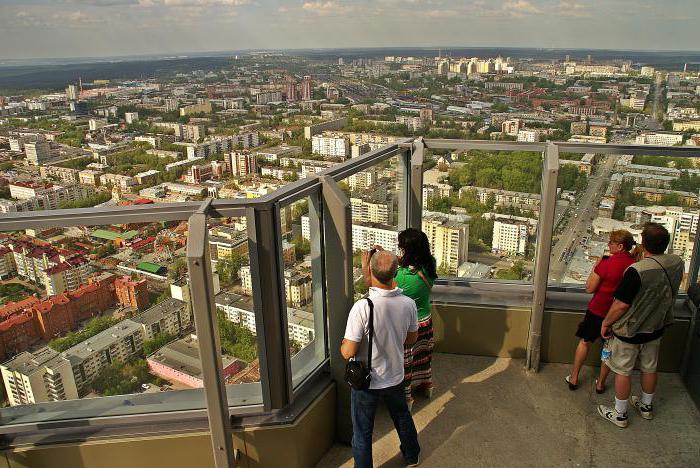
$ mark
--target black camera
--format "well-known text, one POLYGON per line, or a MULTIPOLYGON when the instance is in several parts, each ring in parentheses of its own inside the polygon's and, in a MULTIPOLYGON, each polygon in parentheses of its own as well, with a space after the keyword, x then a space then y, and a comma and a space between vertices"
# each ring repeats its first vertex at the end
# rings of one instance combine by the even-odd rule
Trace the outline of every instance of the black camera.
POLYGON ((377 251, 377 249, 375 248, 371 248, 369 251, 369 257, 371 258, 377 251))

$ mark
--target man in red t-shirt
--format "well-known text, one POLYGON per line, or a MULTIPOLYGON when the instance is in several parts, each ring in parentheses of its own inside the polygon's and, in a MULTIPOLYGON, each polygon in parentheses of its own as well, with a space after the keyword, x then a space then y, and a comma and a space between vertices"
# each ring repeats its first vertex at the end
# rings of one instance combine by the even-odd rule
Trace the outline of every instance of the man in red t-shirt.
MULTIPOLYGON (((594 293, 583 320, 579 325, 576 334, 580 339, 574 357, 574 363, 571 373, 565 379, 571 391, 578 388, 580 370, 588 355, 590 345, 600 337, 600 331, 602 323, 614 299, 614 294, 623 277, 625 270, 636 260, 629 252, 633 247, 635 243, 633 236, 627 230, 616 230, 611 232, 608 246, 611 255, 603 257, 595 266, 586 283, 586 293, 594 293)), ((602 394, 605 390, 605 382, 610 370, 605 364, 601 363, 600 375, 596 381, 596 392, 602 394)))

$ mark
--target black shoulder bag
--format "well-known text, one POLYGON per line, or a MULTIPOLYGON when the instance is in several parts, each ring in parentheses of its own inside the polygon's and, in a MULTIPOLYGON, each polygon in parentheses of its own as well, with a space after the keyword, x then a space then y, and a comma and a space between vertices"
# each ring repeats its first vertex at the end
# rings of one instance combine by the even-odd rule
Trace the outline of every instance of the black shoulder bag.
POLYGON ((372 346, 374 330, 373 325, 373 302, 367 297, 367 301, 370 309, 369 316, 368 357, 367 364, 354 358, 347 362, 345 371, 344 380, 352 389, 359 390, 365 390, 369 388, 371 377, 370 373, 372 357, 372 346))

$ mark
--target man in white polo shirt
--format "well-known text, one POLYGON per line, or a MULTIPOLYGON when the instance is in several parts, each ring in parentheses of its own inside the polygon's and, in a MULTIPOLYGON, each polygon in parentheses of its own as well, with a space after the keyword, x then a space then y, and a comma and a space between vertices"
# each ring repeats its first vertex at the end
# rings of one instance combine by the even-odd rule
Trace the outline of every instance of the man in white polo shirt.
MULTIPOLYGON (((368 295, 374 306, 372 359, 370 372, 371 380, 368 390, 351 390, 351 410, 353 427, 352 448, 356 468, 372 467, 372 437, 375 413, 380 400, 384 401, 391 416, 400 439, 400 448, 408 466, 417 466, 420 449, 417 438, 417 432, 406 402, 403 385, 404 375, 404 344, 413 344, 417 338, 417 312, 415 302, 402 294, 402 290, 394 286, 394 279, 398 266, 397 258, 392 252, 378 250, 370 259, 371 282, 368 295)), ((355 358, 366 362, 368 351, 369 321, 370 305, 365 298, 355 303, 349 314, 345 335, 341 348, 341 353, 345 359, 355 358)))

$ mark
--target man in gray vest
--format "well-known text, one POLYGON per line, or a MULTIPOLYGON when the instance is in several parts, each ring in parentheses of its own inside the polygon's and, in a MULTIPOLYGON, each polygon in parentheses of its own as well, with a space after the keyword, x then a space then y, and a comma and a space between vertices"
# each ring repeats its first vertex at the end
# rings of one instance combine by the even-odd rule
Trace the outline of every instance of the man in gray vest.
POLYGON ((627 269, 619 286, 614 295, 615 299, 601 327, 601 335, 608 340, 607 347, 610 352, 604 363, 616 374, 615 385, 615 407, 598 405, 598 414, 619 427, 628 427, 627 411, 631 390, 631 374, 638 359, 641 373, 642 396, 631 396, 631 402, 644 419, 653 419, 652 401, 656 390, 657 378, 656 370, 661 339, 665 328, 674 322, 673 308, 684 272, 683 260, 676 255, 664 254, 671 239, 668 231, 659 223, 646 223, 641 234, 644 258, 627 269))

